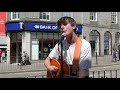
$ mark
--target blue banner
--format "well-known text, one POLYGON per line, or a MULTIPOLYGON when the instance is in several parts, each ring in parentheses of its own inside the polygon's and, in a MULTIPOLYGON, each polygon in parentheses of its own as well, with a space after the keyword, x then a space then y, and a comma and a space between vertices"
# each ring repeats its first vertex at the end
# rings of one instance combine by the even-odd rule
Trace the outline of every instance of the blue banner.
MULTIPOLYGON (((25 29, 30 30, 35 30, 44 31, 55 32, 59 32, 58 28, 57 30, 57 25, 55 24, 43 24, 37 23, 39 24, 33 23, 28 23, 27 28, 25 29)), ((77 32, 80 33, 82 32, 82 26, 80 25, 78 26, 77 27, 77 32)))
MULTIPOLYGON (((17 23, 10 23, 6 24, 6 30, 8 31, 12 31, 25 30, 36 31, 40 31, 53 32, 61 32, 57 29, 57 25, 55 24, 50 24, 36 23, 27 23, 23 29, 23 22, 19 22, 17 23)), ((82 33, 82 27, 83 26, 79 25, 77 27, 77 33, 82 33)))
POLYGON ((28 23, 27 26, 26 30, 33 30, 46 31, 55 32, 59 32, 58 28, 57 30, 57 25, 55 24, 40 24, 32 23, 28 23))
POLYGON ((23 29, 22 24, 24 23, 21 22, 17 22, 19 23, 10 23, 6 24, 6 31, 15 31, 22 30, 23 29))

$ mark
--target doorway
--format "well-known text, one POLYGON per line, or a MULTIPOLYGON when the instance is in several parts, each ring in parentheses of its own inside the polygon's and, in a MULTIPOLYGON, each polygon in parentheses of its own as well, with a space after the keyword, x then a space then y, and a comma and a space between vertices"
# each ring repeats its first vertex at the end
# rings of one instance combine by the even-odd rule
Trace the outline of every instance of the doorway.
POLYGON ((22 36, 21 32, 13 32, 12 34, 11 32, 10 43, 11 41, 10 46, 10 64, 15 63, 16 63, 20 62, 22 53, 22 36))
POLYGON ((11 43, 10 46, 10 61, 11 65, 13 63, 19 63, 21 59, 22 51, 22 43, 11 43))

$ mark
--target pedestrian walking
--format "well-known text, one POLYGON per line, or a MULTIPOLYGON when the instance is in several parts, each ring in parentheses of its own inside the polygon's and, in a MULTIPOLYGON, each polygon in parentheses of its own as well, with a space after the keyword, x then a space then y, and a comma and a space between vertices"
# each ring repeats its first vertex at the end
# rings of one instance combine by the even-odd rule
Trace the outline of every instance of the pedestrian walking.
POLYGON ((113 58, 112 61, 116 62, 117 56, 117 48, 115 43, 113 47, 112 50, 113 48, 113 53, 112 54, 113 58))
POLYGON ((2 59, 2 50, 0 48, 0 63, 2 59))
POLYGON ((120 61, 120 43, 118 46, 118 57, 120 61))
POLYGON ((2 52, 1 61, 5 61, 5 51, 2 52))
POLYGON ((22 65, 31 65, 31 62, 29 60, 29 54, 28 56, 27 52, 23 51, 22 61, 22 65))

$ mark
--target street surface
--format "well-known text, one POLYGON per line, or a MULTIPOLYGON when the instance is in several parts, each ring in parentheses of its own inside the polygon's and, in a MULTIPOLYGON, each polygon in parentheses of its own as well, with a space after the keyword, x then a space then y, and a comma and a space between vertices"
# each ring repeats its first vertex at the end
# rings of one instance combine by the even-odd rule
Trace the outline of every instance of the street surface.
MULTIPOLYGON (((4 62, 2 63, 0 63, 0 78, 46 78, 46 69, 43 63, 44 61, 45 60, 41 60, 33 62, 32 61, 31 65, 19 66, 17 63, 13 64, 8 64, 4 62)), ((91 67, 89 75, 90 77, 99 78, 103 77, 108 78, 120 78, 120 61, 117 60, 116 62, 112 62, 111 57, 112 56, 105 56, 104 58, 100 57, 96 58, 99 60, 96 60, 95 56, 93 59, 92 57, 92 69, 91 67), (95 62, 97 61, 97 63, 95 62)))

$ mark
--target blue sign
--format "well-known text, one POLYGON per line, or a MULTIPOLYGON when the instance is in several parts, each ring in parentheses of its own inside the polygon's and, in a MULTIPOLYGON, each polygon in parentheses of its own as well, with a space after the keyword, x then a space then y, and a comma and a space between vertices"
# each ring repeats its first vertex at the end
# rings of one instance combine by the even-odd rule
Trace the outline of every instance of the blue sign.
POLYGON ((6 31, 15 31, 22 30, 23 29, 22 24, 24 23, 21 22, 17 22, 19 23, 10 23, 6 24, 6 31))
POLYGON ((82 25, 78 25, 77 28, 76 32, 78 33, 82 33, 82 25))
MULTIPOLYGON (((57 25, 55 24, 45 24, 37 23, 39 24, 33 23, 28 23, 26 30, 33 30, 37 31, 35 30, 44 31, 55 32, 59 32, 58 28, 57 30, 57 25)), ((80 32, 78 33, 82 32, 82 26, 80 25, 78 26, 77 27, 77 32, 80 32)))
POLYGON ((38 23, 40 24, 32 23, 28 23, 27 28, 25 29, 29 30, 33 30, 46 31, 55 32, 59 32, 58 28, 57 30, 57 25, 55 24, 42 24, 38 23))
MULTIPOLYGON (((7 23, 6 26, 6 31, 14 31, 25 30, 36 31, 40 31, 53 32, 61 32, 57 29, 57 25, 55 24, 50 24, 36 23, 27 23, 25 26, 25 28, 23 28, 23 22, 19 22, 15 23, 7 23)), ((83 26, 79 25, 77 27, 77 33, 81 33, 82 31, 82 27, 83 26)))

